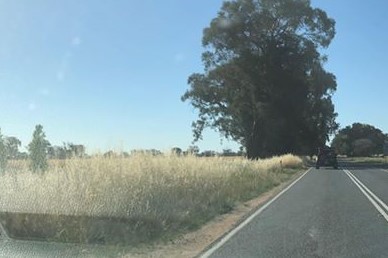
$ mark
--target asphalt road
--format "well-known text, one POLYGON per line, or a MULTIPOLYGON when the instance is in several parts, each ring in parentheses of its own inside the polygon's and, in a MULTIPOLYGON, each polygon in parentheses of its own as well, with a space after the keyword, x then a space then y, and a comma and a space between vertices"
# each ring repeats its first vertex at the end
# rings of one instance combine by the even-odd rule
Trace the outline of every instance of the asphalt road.
POLYGON ((388 257, 388 171, 380 168, 350 167, 345 166, 338 170, 327 168, 318 170, 312 169, 286 191, 266 207, 249 218, 249 222, 233 231, 202 255, 202 257, 220 258, 233 257, 373 257, 388 257))

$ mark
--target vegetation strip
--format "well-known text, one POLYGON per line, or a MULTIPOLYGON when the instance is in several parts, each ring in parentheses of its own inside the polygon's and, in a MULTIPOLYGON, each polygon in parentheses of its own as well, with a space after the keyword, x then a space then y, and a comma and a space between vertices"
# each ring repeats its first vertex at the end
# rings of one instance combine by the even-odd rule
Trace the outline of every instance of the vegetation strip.
MULTIPOLYGON (((0 194, 0 211, 24 214, 50 214, 51 218, 58 218, 57 225, 63 223, 63 216, 76 216, 90 218, 107 218, 130 221, 129 227, 135 227, 137 233, 131 237, 130 243, 134 244, 162 239, 169 239, 179 234, 197 229, 202 225, 216 216, 231 211, 236 204, 251 199, 288 180, 302 165, 302 159, 289 155, 254 161, 247 160, 243 158, 209 158, 166 156, 137 155, 126 158, 109 158, 75 159, 56 161, 49 161, 47 173, 41 174, 33 173, 24 161, 11 161, 5 174, 1 175, 0 186, 3 190, 0 194), (137 240, 137 234, 143 237, 137 240)), ((54 238, 50 234, 50 240, 61 241, 73 241, 71 229, 68 227, 57 230, 54 238)), ((85 222, 84 227, 78 225, 73 227, 87 231, 92 224, 85 222)), ((112 240, 100 238, 100 242, 109 242, 112 240)), ((20 223, 26 221, 20 218, 20 223)))
POLYGON ((139 248, 131 248, 130 250, 126 251, 124 257, 138 258, 145 257, 169 257, 173 258, 188 257, 197 257, 206 250, 219 239, 220 239, 233 229, 252 214, 263 205, 279 193, 302 175, 305 171, 305 169, 301 169, 288 180, 266 192, 248 201, 237 204, 232 211, 214 218, 202 226, 197 230, 183 234, 168 242, 162 242, 151 245, 144 245, 139 248))

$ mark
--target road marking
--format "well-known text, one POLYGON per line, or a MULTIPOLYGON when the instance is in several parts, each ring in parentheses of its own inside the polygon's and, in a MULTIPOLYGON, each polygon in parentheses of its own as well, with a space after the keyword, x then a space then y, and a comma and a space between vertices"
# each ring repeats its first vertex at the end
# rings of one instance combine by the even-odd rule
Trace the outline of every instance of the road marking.
POLYGON ((381 171, 386 172, 388 173, 388 170, 384 169, 381 169, 381 171))
POLYGON ((349 171, 348 171, 353 178, 370 194, 388 213, 388 206, 380 199, 368 188, 354 175, 349 171))
POLYGON ((372 204, 380 213, 385 219, 388 223, 388 214, 385 212, 388 211, 388 206, 380 199, 370 190, 356 177, 348 170, 343 170, 349 177, 353 182, 361 191, 367 198, 372 204), (380 204, 384 209, 381 208, 378 203, 380 203, 380 204), (383 210, 385 209, 386 211, 383 210))
POLYGON ((8 240, 10 239, 6 231, 0 221, 0 239, 8 240))
POLYGON ((207 258, 209 257, 217 250, 223 245, 237 233, 245 226, 251 222, 254 218, 262 212, 275 201, 282 195, 286 192, 301 179, 310 171, 313 169, 311 168, 310 168, 303 174, 293 182, 287 187, 284 189, 272 199, 251 215, 235 228, 228 233, 223 237, 216 242, 213 246, 200 256, 202 258, 207 258))

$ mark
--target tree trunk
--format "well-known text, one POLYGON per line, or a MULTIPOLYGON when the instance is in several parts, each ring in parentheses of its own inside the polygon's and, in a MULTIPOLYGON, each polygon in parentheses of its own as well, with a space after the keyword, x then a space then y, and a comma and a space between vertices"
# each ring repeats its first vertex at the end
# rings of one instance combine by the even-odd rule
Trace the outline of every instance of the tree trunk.
POLYGON ((265 158, 266 156, 266 152, 264 147, 265 141, 264 143, 264 138, 260 131, 258 123, 254 121, 252 126, 252 130, 246 142, 247 158, 252 160, 256 160, 260 158, 265 158))

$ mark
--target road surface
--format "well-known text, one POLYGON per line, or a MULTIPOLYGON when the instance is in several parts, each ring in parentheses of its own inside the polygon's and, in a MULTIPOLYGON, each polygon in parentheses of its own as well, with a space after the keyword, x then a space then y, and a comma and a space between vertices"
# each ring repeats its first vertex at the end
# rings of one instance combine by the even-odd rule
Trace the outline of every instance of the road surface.
POLYGON ((388 257, 388 170, 380 168, 356 167, 347 167, 342 164, 343 168, 336 170, 328 168, 310 170, 285 192, 265 208, 248 218, 249 222, 232 231, 201 256, 203 257, 219 258, 234 257, 376 257, 388 257))

